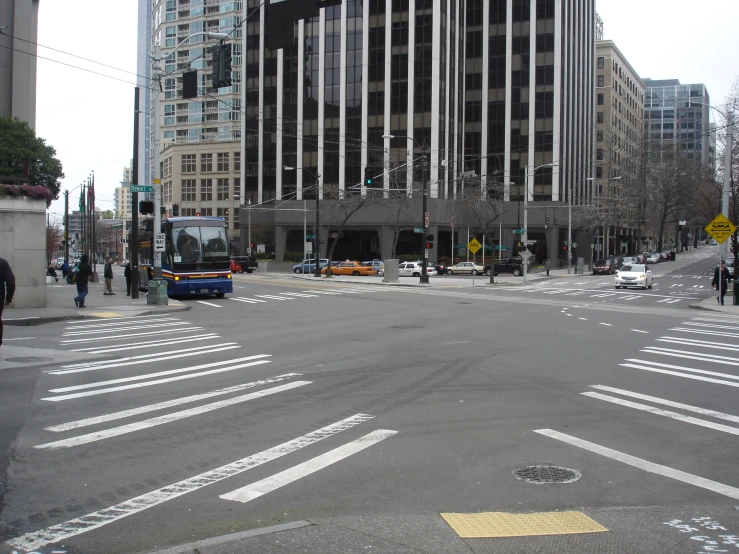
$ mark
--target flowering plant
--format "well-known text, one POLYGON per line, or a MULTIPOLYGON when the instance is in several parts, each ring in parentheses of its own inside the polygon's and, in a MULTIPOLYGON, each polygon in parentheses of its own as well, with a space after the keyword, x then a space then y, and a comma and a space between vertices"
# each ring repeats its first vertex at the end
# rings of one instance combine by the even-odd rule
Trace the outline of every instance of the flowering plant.
POLYGON ((43 186, 23 185, 8 185, 0 184, 0 197, 28 197, 28 198, 44 200, 48 203, 52 200, 52 192, 47 188, 43 186))

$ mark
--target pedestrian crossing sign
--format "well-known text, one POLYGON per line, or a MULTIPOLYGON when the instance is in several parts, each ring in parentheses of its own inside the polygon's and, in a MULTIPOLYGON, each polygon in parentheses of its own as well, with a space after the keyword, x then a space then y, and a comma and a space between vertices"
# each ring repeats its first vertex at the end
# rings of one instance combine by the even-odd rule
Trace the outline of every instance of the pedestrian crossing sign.
POLYGON ((467 246, 468 250, 474 254, 480 249, 482 245, 477 240, 473 238, 468 244, 467 246))
POLYGON ((706 232, 720 244, 722 243, 737 230, 736 226, 722 214, 719 214, 704 228, 706 232))

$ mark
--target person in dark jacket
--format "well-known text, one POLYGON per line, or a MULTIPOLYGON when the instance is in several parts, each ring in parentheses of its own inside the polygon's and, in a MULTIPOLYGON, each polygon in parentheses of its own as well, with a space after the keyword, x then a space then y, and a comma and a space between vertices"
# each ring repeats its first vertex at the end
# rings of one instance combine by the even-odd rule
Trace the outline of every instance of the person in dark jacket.
POLYGON ((112 288, 113 273, 112 268, 112 258, 108 257, 106 262, 104 266, 104 278, 105 282, 104 291, 104 295, 114 295, 112 288))
POLYGON ((724 298, 726 294, 730 277, 729 271, 725 266, 725 262, 722 260, 719 268, 716 268, 713 279, 712 286, 720 293, 717 297, 717 302, 724 306, 724 298), (720 283, 719 280, 719 274, 720 276, 720 283))
POLYGON ((126 264, 124 271, 124 275, 126 282, 127 295, 131 296, 132 273, 130 259, 126 264))
POLYGON ((80 263, 78 265, 78 270, 75 281, 77 288, 78 295, 74 299, 75 305, 80 308, 85 308, 85 298, 88 293, 88 286, 89 276, 92 275, 92 268, 89 262, 88 256, 83 254, 80 259, 80 263))
POLYGON ((0 257, 0 345, 2 345, 3 332, 2 315, 4 307, 9 306, 12 302, 15 290, 15 278, 10 266, 6 260, 0 257))
POLYGON ((61 267, 62 272, 62 276, 66 279, 66 277, 69 271, 69 264, 67 260, 65 259, 61 267))

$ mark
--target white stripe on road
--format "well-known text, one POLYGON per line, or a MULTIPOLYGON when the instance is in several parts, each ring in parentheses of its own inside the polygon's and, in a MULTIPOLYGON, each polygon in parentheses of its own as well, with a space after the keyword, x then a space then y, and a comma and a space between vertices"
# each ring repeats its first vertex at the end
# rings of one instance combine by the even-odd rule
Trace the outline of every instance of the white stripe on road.
POLYGON ((650 334, 648 333, 650 332, 641 330, 635 329, 631 329, 631 331, 639 333, 650 334))
POLYGON ((85 347, 77 349, 72 349, 69 351, 78 352, 82 352, 86 351, 93 354, 97 354, 120 351, 135 348, 150 348, 190 342, 195 342, 205 340, 213 340, 221 337, 216 334, 211 333, 203 335, 195 335, 187 337, 179 337, 175 339, 161 339, 153 341, 148 341, 124 344, 108 347, 94 346, 96 347, 85 347))
POLYGON ((709 490, 734 499, 739 499, 739 489, 688 473, 642 459, 587 441, 550 429, 539 429, 534 432, 612 459, 642 470, 674 479, 678 481, 709 490))
MULTIPOLYGON (((107 319, 102 323, 98 321, 91 323, 84 324, 78 323, 64 328, 65 331, 72 330, 88 329, 105 328, 120 327, 133 324, 129 321, 119 321, 117 317, 114 319, 107 319)), ((153 323, 166 322, 181 321, 179 318, 169 317, 163 318, 152 318, 142 319, 139 323, 153 323)), ((127 318, 119 318, 122 319, 129 319, 127 318)))
POLYGON ((276 300, 291 300, 295 298, 277 296, 275 295, 254 295, 259 298, 264 298, 276 300))
POLYGON ((70 336, 88 335, 110 333, 117 333, 121 331, 137 330, 142 329, 169 328, 187 325, 191 324, 187 322, 177 321, 178 322, 164 323, 160 323, 149 325, 137 325, 130 327, 95 329, 87 331, 78 331, 61 333, 63 337, 70 336))
POLYGON ((148 354, 137 356, 122 358, 113 362, 94 362, 64 366, 60 369, 47 371, 45 372, 52 375, 64 375, 73 373, 86 372, 145 363, 158 362, 162 361, 211 353, 239 348, 241 347, 236 343, 226 343, 216 346, 209 346, 186 349, 182 350, 148 354))
POLYGON ((720 364, 731 365, 735 367, 739 367, 739 358, 735 358, 708 354, 697 354, 687 351, 669 349, 658 347, 647 347, 639 351, 655 354, 697 360, 720 364))
MULTIPOLYGON (((739 383, 732 381, 717 379, 675 371, 674 371, 643 365, 629 363, 627 364, 618 364, 624 367, 629 367, 654 372, 671 375, 718 384, 727 385, 733 387, 739 387, 739 383)), ((735 377, 723 374, 716 374, 719 375, 724 375, 727 377, 733 378, 735 377)), ((708 374, 713 372, 704 372, 708 374)))
POLYGON ((612 387, 600 385, 594 385, 589 388, 593 388, 644 400, 669 406, 720 419, 731 421, 735 423, 739 423, 739 417, 728 414, 668 400, 612 387))
POLYGON ((63 424, 46 427, 45 430, 55 432, 61 432, 135 416, 189 403, 195 402, 217 396, 237 392, 258 386, 267 385, 301 375, 297 373, 288 373, 271 378, 238 385, 205 393, 198 394, 128 410, 121 411, 104 415, 75 421, 63 424))
POLYGON ((264 303, 268 301, 264 300, 256 299, 252 299, 241 297, 232 297, 229 299, 243 302, 256 303, 264 303))
POLYGON ((227 399, 137 422, 108 429, 40 445, 34 446, 35 449, 53 450, 73 447, 135 432, 223 408, 243 403, 252 400, 272 395, 281 392, 311 384, 311 381, 296 381, 263 390, 227 399))
POLYGON ((739 380, 739 376, 711 371, 672 365, 637 359, 625 359, 626 362, 645 364, 652 366, 660 367, 702 374, 724 377, 725 378, 739 380))
POLYGON ((367 421, 374 417, 366 414, 358 414, 256 454, 246 457, 234 462, 109 507, 63 523, 17 537, 7 542, 12 546, 28 552, 101 527, 217 482, 231 477, 280 457, 284 456, 367 421))
POLYGON ((697 334, 709 335, 716 336, 736 338, 739 338, 739 334, 726 333, 715 331, 701 330, 682 328, 670 328, 669 331, 676 331, 697 334))
POLYGON ((196 302, 213 307, 220 308, 223 306, 216 304, 204 301, 198 300, 196 302))
POLYGON ((739 351, 739 346, 724 343, 684 338, 671 337, 667 336, 656 339, 656 341, 680 344, 688 346, 694 346, 698 347, 728 350, 733 351, 739 351))
POLYGON ((655 301, 658 303, 675 303, 680 301, 682 299, 678 298, 676 299, 665 299, 655 301))
POLYGON ((232 500, 244 503, 248 502, 318 471, 365 449, 397 433, 397 431, 380 429, 300 464, 259 481, 219 496, 226 500, 232 500))
POLYGON ((739 327, 719 325, 706 323, 686 322, 681 323, 684 325, 699 327, 704 328, 711 328, 727 330, 734 331, 739 331, 739 327))
POLYGON ((167 333, 172 334, 175 332, 180 333, 194 331, 202 331, 203 327, 187 327, 189 328, 169 329, 127 334, 114 337, 97 337, 89 338, 64 340, 60 341, 60 344, 65 345, 84 342, 94 342, 115 340, 119 340, 125 338, 144 336, 145 337, 149 337, 153 335, 167 333))
POLYGON ((302 292, 318 294, 329 295, 338 295, 341 293, 328 291, 318 290, 308 290, 306 291, 302 291, 302 292))
POLYGON ((595 392, 583 392, 582 395, 643 411, 656 415, 659 415, 673 419, 703 427, 712 429, 735 435, 739 435, 739 428, 738 428, 700 419, 663 409, 602 394, 595 392))
POLYGON ((728 323, 739 322, 739 316, 734 316, 723 314, 714 316, 710 318, 700 317, 692 317, 691 319, 694 321, 705 321, 715 323, 724 321, 728 323))
MULTIPOLYGON (((162 318, 162 315, 155 315, 126 316, 106 317, 102 317, 94 319, 75 322, 75 325, 82 326, 88 326, 93 327, 101 324, 105 322, 118 322, 122 320, 135 319, 143 322, 156 320, 162 318)), ((170 318, 174 320, 178 318, 170 318)))
POLYGON ((601 325, 608 326, 612 326, 612 324, 600 322, 599 324, 601 325))
POLYGON ((80 390, 121 383, 148 379, 168 375, 183 373, 231 363, 236 363, 270 357, 271 355, 262 354, 252 356, 215 362, 194 366, 129 377, 72 386, 54 389, 50 389, 49 392, 57 393, 80 390))
POLYGON ((307 298, 312 297, 318 297, 318 295, 313 294, 309 294, 294 292, 282 292, 279 294, 284 295, 307 298))

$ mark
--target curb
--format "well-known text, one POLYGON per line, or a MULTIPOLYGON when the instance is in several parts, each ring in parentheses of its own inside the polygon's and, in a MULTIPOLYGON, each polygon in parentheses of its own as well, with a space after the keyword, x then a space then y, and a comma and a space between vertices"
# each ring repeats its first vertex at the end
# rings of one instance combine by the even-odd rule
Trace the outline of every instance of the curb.
MULTIPOLYGON (((78 320, 98 320, 103 318, 90 315, 69 315, 42 317, 31 316, 31 317, 8 319, 3 319, 3 325, 8 326, 37 326, 49 323, 78 320)), ((166 309, 158 310, 146 310, 130 315, 137 316, 154 315, 164 313, 171 313, 187 311, 191 310, 193 306, 185 305, 173 306, 166 309)))

